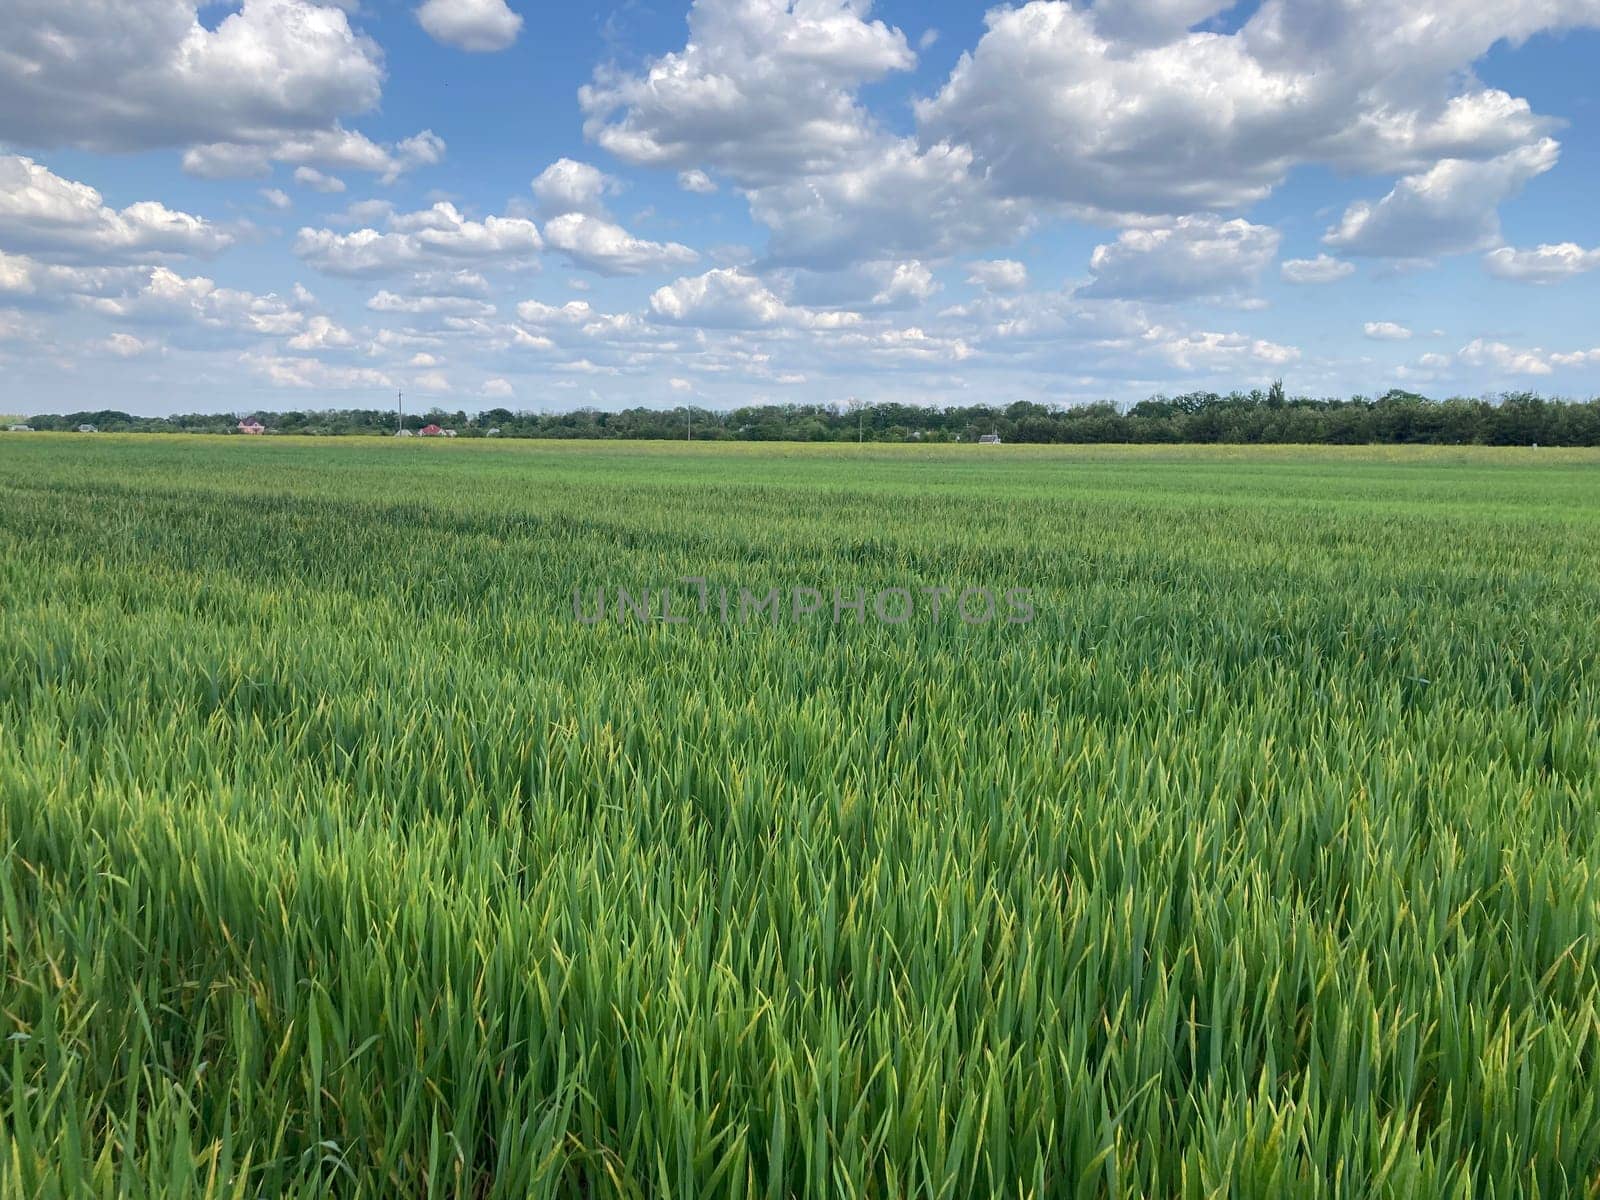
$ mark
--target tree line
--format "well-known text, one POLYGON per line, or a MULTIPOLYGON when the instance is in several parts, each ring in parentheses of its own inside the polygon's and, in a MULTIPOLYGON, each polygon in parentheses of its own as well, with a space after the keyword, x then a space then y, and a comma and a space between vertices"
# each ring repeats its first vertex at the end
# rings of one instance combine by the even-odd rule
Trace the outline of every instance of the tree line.
MULTIPOLYGON (((992 433, 1008 443, 1442 444, 1600 446, 1600 400, 1570 401, 1517 392, 1486 398, 1432 399, 1412 392, 1391 391, 1377 398, 1325 399, 1287 396, 1280 384, 1265 390, 1221 394, 1197 391, 1173 397, 1159 395, 1129 407, 1105 403, 1066 407, 1021 401, 1006 405, 927 407, 894 403, 855 405, 796 404, 747 406, 729 410, 637 407, 613 412, 587 408, 558 413, 537 413, 498 408, 472 413, 436 409, 404 417, 405 428, 415 432, 430 424, 452 429, 461 437, 558 438, 683 440, 691 434, 695 440, 970 443, 992 433)), ((32 429, 72 431, 85 423, 105 432, 235 433, 239 415, 195 414, 150 418, 107 410, 31 417, 27 423, 32 429)), ((382 436, 396 433, 396 413, 381 408, 251 413, 273 434, 382 436)))

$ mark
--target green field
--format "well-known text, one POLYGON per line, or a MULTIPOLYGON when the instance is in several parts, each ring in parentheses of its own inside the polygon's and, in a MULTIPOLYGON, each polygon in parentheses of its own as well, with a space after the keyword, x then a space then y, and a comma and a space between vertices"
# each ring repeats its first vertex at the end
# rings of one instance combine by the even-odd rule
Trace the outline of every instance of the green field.
POLYGON ((5 963, 0 994, 0 1196, 525 1197, 1592 1196, 1600 1193, 1600 451, 1133 449, 411 442, 0 434, 0 871, 5 963), (1034 622, 805 617, 578 622, 573 589, 661 587, 688 575, 731 589, 1031 588, 1034 622))

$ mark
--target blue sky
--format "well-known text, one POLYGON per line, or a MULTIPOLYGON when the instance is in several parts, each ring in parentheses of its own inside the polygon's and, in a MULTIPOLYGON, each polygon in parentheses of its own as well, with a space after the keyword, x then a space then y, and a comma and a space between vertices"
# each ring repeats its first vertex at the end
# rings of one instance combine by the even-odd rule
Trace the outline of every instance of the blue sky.
POLYGON ((1260 386, 1281 376, 1293 392, 1348 395, 1404 387, 1439 396, 1530 389, 1578 397, 1600 392, 1600 334, 1588 317, 1600 299, 1600 101, 1591 79, 1600 40, 1600 0, 1273 0, 1230 5, 1213 0, 1040 0, 991 8, 945 0, 642 0, 580 8, 508 0, 259 0, 198 5, 191 0, 0 0, 9 33, 0 67, 0 412, 116 407, 144 413, 381 406, 403 387, 416 407, 546 409, 868 399, 928 403, 1133 401, 1156 392, 1260 386))

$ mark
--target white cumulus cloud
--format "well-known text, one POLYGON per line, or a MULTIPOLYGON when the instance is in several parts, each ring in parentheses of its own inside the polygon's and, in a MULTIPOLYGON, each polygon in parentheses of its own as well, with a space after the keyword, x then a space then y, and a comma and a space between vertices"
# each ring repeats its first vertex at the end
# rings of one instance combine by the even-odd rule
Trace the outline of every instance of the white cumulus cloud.
POLYGON ((428 0, 416 10, 417 19, 427 33, 438 42, 469 52, 492 52, 506 49, 514 43, 523 25, 523 18, 508 7, 504 0, 428 0))
POLYGON ((1251 288, 1276 257, 1281 235, 1271 227, 1255 225, 1241 219, 1226 221, 1207 215, 1180 218, 1169 225, 1132 229, 1121 233, 1116 242, 1096 247, 1089 267, 1096 279, 1079 293, 1090 298, 1170 301, 1236 295, 1251 288))
POLYGON ((613 223, 584 213, 571 212, 545 223, 543 233, 545 242, 552 249, 560 252, 575 264, 603 275, 635 275, 689 265, 699 259, 697 252, 679 243, 661 243, 640 239, 613 223))
POLYGON ((10 248, 38 256, 72 261, 121 262, 163 255, 213 255, 233 243, 233 235, 204 218, 171 209, 156 201, 140 201, 117 211, 106 204, 100 192, 90 186, 61 177, 31 158, 0 154, 0 239, 10 248))
POLYGON ((123 332, 118 332, 111 335, 102 345, 105 351, 118 357, 131 358, 146 354, 154 347, 154 343, 123 332))
POLYGON ((1520 250, 1510 247, 1497 248, 1486 255, 1485 264, 1490 273, 1499 278, 1533 284, 1554 284, 1600 268, 1600 249, 1586 249, 1573 242, 1555 244, 1542 244, 1530 250, 1520 250))
POLYGON ((386 170, 403 170, 443 148, 430 133, 385 150, 343 127, 340 120, 374 110, 380 101, 384 76, 383 51, 337 6, 306 0, 243 0, 220 11, 200 0, 148 0, 121 4, 97 0, 9 0, 4 11, 4 48, 0 52, 0 143, 47 148, 61 146, 116 153, 168 147, 186 148, 185 167, 197 175, 264 175, 271 161, 314 162, 359 147, 386 170))
POLYGON ((300 185, 325 194, 337 194, 346 191, 346 185, 342 180, 309 166, 299 166, 293 173, 294 181, 300 185))
POLYGON ((971 263, 969 271, 968 282, 988 292, 999 294, 1020 292, 1026 289, 1029 277, 1026 266, 1022 262, 1001 259, 971 263))
POLYGON ((325 315, 317 314, 308 318, 304 329, 288 341, 289 348, 302 351, 313 351, 348 348, 354 344, 354 336, 325 315))
POLYGON ((1555 140, 1547 138, 1487 161, 1443 160, 1424 173, 1405 177, 1378 203, 1359 202, 1349 207, 1338 225, 1328 231, 1323 242, 1344 253, 1358 256, 1415 259, 1482 250, 1500 241, 1499 204, 1519 193, 1527 181, 1555 167, 1560 151, 1555 140))
POLYGON ((1298 165, 1312 162, 1363 173, 1419 173, 1442 159, 1485 160, 1536 143, 1552 123, 1533 114, 1527 102, 1477 84, 1465 69, 1498 42, 1597 20, 1592 0, 1543 0, 1486 6, 1453 0, 1415 0, 1402 20, 1393 5, 1373 0, 1267 0, 1233 32, 1191 33, 1190 20, 1229 7, 1200 0, 1141 0, 1085 7, 1052 0, 990 9, 985 35, 937 94, 916 107, 923 142, 944 140, 972 147, 976 166, 1004 193, 1108 212, 1171 215, 1240 207, 1265 197, 1298 165))
POLYGON ((1282 264, 1280 273, 1285 282, 1298 285, 1317 285, 1330 284, 1347 278, 1355 273, 1355 264, 1321 253, 1315 259, 1290 259, 1282 264))
POLYGON ((1383 341, 1401 341, 1410 340, 1413 336, 1412 329, 1391 321, 1377 321, 1364 324, 1364 334, 1369 339, 1383 341))
POLYGON ((605 197, 618 193, 620 186, 617 180, 590 164, 564 157, 551 164, 531 184, 540 215, 551 217, 572 213, 581 213, 597 216, 605 216, 605 197))
POLYGON ((845 312, 824 312, 787 304, 756 277, 736 269, 717 269, 695 277, 686 277, 656 291, 650 298, 650 308, 658 319, 672 323, 722 329, 755 329, 779 326, 815 329, 837 329, 860 323, 860 314, 845 312))
POLYGON ((440 201, 427 210, 390 216, 388 232, 366 227, 344 235, 329 229, 301 228, 295 243, 295 253, 315 268, 331 275, 374 277, 400 272, 460 267, 467 263, 513 267, 530 264, 544 245, 535 223, 524 218, 489 216, 480 221, 468 219, 452 203, 440 201))
POLYGON ((915 57, 901 31, 869 18, 870 0, 803 0, 793 4, 762 0, 696 0, 689 12, 689 38, 683 49, 660 57, 638 74, 605 69, 579 92, 589 134, 601 147, 630 163, 685 169, 718 167, 746 184, 782 179, 847 162, 872 139, 865 113, 856 102, 854 88, 915 65, 915 57))

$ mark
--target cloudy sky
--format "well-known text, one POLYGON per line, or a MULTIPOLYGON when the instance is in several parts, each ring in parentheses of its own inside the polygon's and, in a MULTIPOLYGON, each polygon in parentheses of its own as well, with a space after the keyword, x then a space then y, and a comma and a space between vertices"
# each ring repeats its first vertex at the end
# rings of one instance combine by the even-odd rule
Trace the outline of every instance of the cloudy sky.
POLYGON ((986 9, 970 0, 423 0, 0 0, 0 412, 116 407, 146 413, 387 405, 402 387, 415 407, 544 409, 860 399, 945 403, 1138 399, 1155 392, 1258 386, 1280 376, 1295 393, 1348 394, 1402 386, 1438 395, 1527 388, 1580 397, 1600 391, 1600 88, 1600 0, 1041 0, 986 9))

